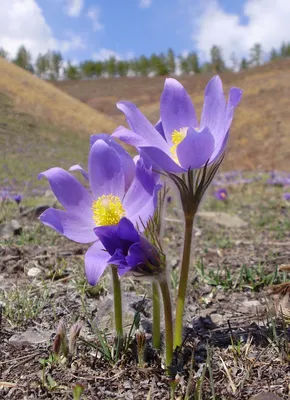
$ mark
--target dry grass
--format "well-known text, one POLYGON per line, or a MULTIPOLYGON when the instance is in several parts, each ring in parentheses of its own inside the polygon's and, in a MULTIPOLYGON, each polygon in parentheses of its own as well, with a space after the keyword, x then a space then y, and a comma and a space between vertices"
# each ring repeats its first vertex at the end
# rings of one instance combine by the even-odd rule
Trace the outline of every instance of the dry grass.
POLYGON ((50 84, 38 78, 18 67, 8 62, 0 57, 0 92, 6 94, 11 98, 16 109, 30 115, 35 118, 64 128, 68 128, 81 134, 93 132, 110 132, 114 129, 115 125, 111 118, 89 107, 78 100, 66 94, 50 84))
MULTIPOLYGON (((237 111, 233 125, 229 151, 223 168, 230 170, 235 169, 290 169, 290 136, 288 132, 290 128, 290 60, 283 60, 237 74, 228 72, 221 75, 225 88, 226 93, 231 86, 241 87, 244 91, 243 99, 237 111)), ((159 100, 164 82, 163 76, 153 78, 138 78, 104 79, 92 81, 84 81, 74 82, 68 81, 56 83, 57 87, 86 103, 97 110, 112 116, 117 123, 124 123, 124 119, 119 111, 115 108, 115 103, 120 100, 129 100, 137 104, 144 113, 153 123, 159 119, 159 100)), ((211 76, 207 74, 183 77, 179 79, 186 87, 193 99, 199 115, 202 107, 204 87, 211 76)))

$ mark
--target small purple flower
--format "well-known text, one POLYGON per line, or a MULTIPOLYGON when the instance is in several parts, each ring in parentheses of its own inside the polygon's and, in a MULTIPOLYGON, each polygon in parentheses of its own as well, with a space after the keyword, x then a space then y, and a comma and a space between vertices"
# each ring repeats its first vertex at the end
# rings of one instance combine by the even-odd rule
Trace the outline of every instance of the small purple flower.
POLYGON ((162 263, 160 255, 157 249, 143 236, 139 234, 130 220, 124 217, 120 221, 117 225, 96 227, 94 231, 97 236, 102 243, 105 249, 111 257, 107 260, 107 264, 114 264, 118 269, 118 274, 121 276, 125 274, 137 274, 143 276, 151 276, 160 274, 162 271, 162 263))
POLYGON ((228 198, 228 193, 226 189, 224 188, 222 188, 218 190, 214 193, 215 198, 218 200, 222 201, 226 201, 228 198))
POLYGON ((118 127, 112 135, 123 141, 136 147, 144 153, 160 168, 168 172, 177 173, 184 172, 190 169, 202 168, 208 160, 210 164, 218 159, 224 153, 227 143, 235 108, 239 104, 242 93, 240 88, 230 88, 228 103, 226 103, 221 80, 217 75, 211 79, 206 88, 203 109, 200 123, 198 122, 194 107, 188 94, 185 89, 177 80, 170 78, 166 79, 164 89, 161 96, 160 109, 161 119, 154 128, 133 103, 127 102, 120 102, 116 105, 125 115, 131 131, 123 127, 118 127))
POLYGON ((290 201, 290 193, 284 193, 283 195, 283 199, 286 201, 290 201))
POLYGON ((109 225, 117 225, 121 218, 125 216, 134 224, 139 224, 142 229, 141 220, 145 225, 154 212, 157 202, 157 196, 161 185, 156 183, 156 174, 147 168, 142 158, 137 161, 136 166, 128 153, 108 135, 93 135, 89 156, 88 169, 88 178, 91 191, 87 190, 77 179, 68 172, 60 168, 52 168, 40 174, 39 178, 44 176, 48 179, 53 192, 65 210, 50 208, 41 215, 40 219, 45 225, 49 226, 61 234, 78 243, 90 243, 95 242, 87 251, 85 257, 85 266, 88 282, 94 286, 106 268, 109 255, 102 250, 103 246, 94 233, 94 228, 109 225))
POLYGON ((21 202, 23 198, 23 195, 19 194, 18 195, 14 195, 13 198, 14 201, 19 205, 21 202))

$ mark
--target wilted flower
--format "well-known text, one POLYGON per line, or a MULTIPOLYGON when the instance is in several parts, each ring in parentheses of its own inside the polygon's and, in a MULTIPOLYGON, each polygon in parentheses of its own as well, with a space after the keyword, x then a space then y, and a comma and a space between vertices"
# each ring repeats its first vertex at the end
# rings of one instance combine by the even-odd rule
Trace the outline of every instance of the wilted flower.
POLYGON ((121 218, 125 216, 131 220, 134 225, 142 221, 144 225, 153 214, 157 203, 157 195, 161 185, 156 184, 156 178, 150 169, 146 168, 142 159, 138 160, 136 166, 130 156, 119 144, 115 142, 107 135, 100 135, 100 138, 93 136, 89 155, 88 170, 88 177, 91 191, 87 190, 77 179, 68 172, 60 168, 52 168, 40 174, 39 178, 45 176, 49 181, 52 190, 59 201, 66 210, 61 210, 50 208, 39 217, 42 222, 73 241, 80 243, 88 243, 95 242, 87 251, 85 257, 85 268, 89 283, 95 285, 105 269, 110 255, 102 250, 103 246, 97 239, 93 228, 109 225, 117 225, 121 218))
POLYGON ((118 269, 118 274, 121 276, 128 273, 137 275, 148 276, 153 276, 160 275, 163 269, 162 257, 160 253, 144 236, 139 234, 130 220, 124 217, 120 221, 118 225, 106 226, 101 226, 94 229, 95 233, 110 256, 107 260, 107 263, 115 265, 118 269))
POLYGON ((224 201, 228 199, 228 193, 226 189, 224 188, 222 188, 218 190, 214 193, 215 198, 218 200, 224 201))
POLYGON ((117 128, 113 135, 121 140, 142 150, 153 162, 166 172, 178 173, 203 167, 209 160, 209 164, 219 159, 225 150, 228 139, 229 130, 233 117, 235 107, 239 104, 242 93, 240 88, 230 88, 228 103, 226 103, 221 80, 218 75, 211 79, 206 88, 203 108, 200 125, 198 122, 194 107, 188 94, 184 88, 177 80, 170 78, 166 79, 164 89, 161 97, 160 108, 161 120, 154 128, 133 103, 127 102, 118 102, 117 106, 125 115, 131 131, 123 127, 117 128))

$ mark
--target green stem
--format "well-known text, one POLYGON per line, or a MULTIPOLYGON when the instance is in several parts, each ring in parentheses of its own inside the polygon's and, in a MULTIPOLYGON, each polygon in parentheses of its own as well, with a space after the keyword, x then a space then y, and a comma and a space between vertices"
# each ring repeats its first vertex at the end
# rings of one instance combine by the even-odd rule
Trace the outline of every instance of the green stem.
POLYGON ((172 314, 171 299, 170 292, 167 280, 162 280, 164 281, 160 281, 160 287, 163 299, 164 311, 165 327, 166 349, 166 366, 169 367, 171 366, 173 355, 173 327, 172 314))
POLYGON ((154 348, 159 350, 160 348, 160 299, 158 285, 155 281, 152 284, 152 288, 153 308, 153 346, 154 348))
POLYGON ((117 336, 123 336, 122 312, 122 296, 121 289, 120 280, 118 276, 117 269, 117 268, 113 266, 111 267, 112 275, 113 286, 114 300, 114 310, 115 324, 115 328, 117 336))
POLYGON ((194 214, 185 215, 185 224, 184 241, 182 262, 180 276, 178 292, 176 307, 175 332, 174 344, 174 348, 181 346, 182 342, 183 316, 184 308, 188 277, 190 261, 191 246, 192 238, 192 232, 193 226, 194 214))

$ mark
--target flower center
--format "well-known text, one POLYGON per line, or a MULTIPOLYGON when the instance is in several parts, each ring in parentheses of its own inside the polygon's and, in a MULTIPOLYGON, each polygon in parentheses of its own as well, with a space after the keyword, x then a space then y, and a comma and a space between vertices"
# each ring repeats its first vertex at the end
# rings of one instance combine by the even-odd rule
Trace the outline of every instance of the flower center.
POLYGON ((176 151, 177 150, 177 146, 182 142, 185 137, 187 132, 187 128, 182 128, 178 131, 179 130, 174 130, 172 134, 172 141, 173 145, 170 149, 170 151, 173 157, 173 159, 178 165, 179 163, 179 162, 176 151))
POLYGON ((92 207, 93 215, 93 219, 97 226, 101 226, 112 225, 118 224, 118 223, 123 216, 125 216, 125 211, 123 207, 122 203, 119 197, 110 194, 108 195, 103 195, 93 202, 92 207))

